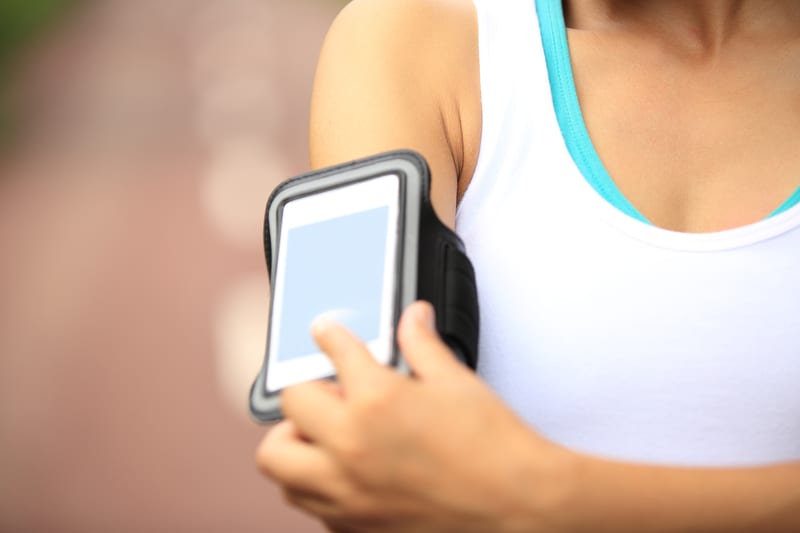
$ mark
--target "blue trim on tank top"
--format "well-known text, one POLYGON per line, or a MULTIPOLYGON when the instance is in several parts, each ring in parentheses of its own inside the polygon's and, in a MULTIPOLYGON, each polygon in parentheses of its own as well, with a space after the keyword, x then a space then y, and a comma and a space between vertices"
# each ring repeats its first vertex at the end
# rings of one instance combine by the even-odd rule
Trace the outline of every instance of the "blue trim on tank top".
MULTIPOLYGON (((584 177, 597 193, 622 212, 642 222, 652 225, 630 202, 622 193, 611 178, 594 147, 585 124, 578 97, 572 69, 563 8, 561 0, 534 0, 539 20, 545 59, 551 85, 551 90, 555 112, 567 149, 584 177)), ((800 203, 800 187, 780 207, 770 214, 768 218, 784 212, 800 203)))

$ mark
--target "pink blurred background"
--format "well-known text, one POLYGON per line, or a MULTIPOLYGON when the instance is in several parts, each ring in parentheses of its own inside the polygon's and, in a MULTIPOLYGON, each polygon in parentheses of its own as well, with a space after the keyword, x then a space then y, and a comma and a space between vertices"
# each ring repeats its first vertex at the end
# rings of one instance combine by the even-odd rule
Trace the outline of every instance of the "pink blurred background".
POLYGON ((322 527, 286 507, 278 491, 258 474, 252 456, 265 429, 248 420, 247 391, 261 361, 269 300, 261 239, 262 210, 270 190, 279 181, 307 169, 307 115, 314 65, 325 31, 344 1, 324 0, 100 0, 80 3, 25 52, 9 87, 19 119, 14 142, 0 157, 0 532, 206 532, 227 531, 318 532, 322 527))

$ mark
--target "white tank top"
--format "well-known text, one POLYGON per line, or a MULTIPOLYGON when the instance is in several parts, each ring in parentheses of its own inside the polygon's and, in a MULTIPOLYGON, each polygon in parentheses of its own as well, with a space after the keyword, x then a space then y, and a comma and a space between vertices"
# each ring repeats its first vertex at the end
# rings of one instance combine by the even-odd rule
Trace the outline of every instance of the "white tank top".
POLYGON ((614 187, 594 152, 579 113, 566 48, 560 1, 541 1, 528 0, 477 0, 483 117, 483 129, 478 167, 457 212, 457 230, 463 238, 476 270, 481 308, 480 375, 528 422, 548 438, 577 450, 617 459, 679 465, 742 466, 800 459, 800 206, 794 198, 769 218, 742 228, 710 234, 686 234, 659 229, 647 223, 614 187))

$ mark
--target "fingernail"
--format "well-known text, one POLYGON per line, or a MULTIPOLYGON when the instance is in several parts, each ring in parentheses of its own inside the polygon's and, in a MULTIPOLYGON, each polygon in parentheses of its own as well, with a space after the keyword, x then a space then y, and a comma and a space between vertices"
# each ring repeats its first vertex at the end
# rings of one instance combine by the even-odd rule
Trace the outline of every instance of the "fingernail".
POLYGON ((428 302, 417 304, 415 311, 415 318, 420 324, 430 330, 435 329, 435 318, 432 307, 428 302))
POLYGON ((325 318, 320 317, 313 320, 310 327, 311 332, 313 336, 318 337, 323 335, 330 329, 332 325, 331 321, 325 318))

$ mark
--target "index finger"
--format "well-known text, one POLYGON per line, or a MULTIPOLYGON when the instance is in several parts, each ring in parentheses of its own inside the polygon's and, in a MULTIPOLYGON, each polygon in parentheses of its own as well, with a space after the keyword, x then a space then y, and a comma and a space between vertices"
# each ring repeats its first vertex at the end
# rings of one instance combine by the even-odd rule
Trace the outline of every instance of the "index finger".
POLYGON ((366 345, 350 331, 341 325, 326 319, 318 319, 312 325, 311 330, 313 338, 322 351, 326 353, 335 367, 338 379, 344 389, 345 396, 359 388, 372 387, 386 369, 379 364, 370 352, 366 345))

